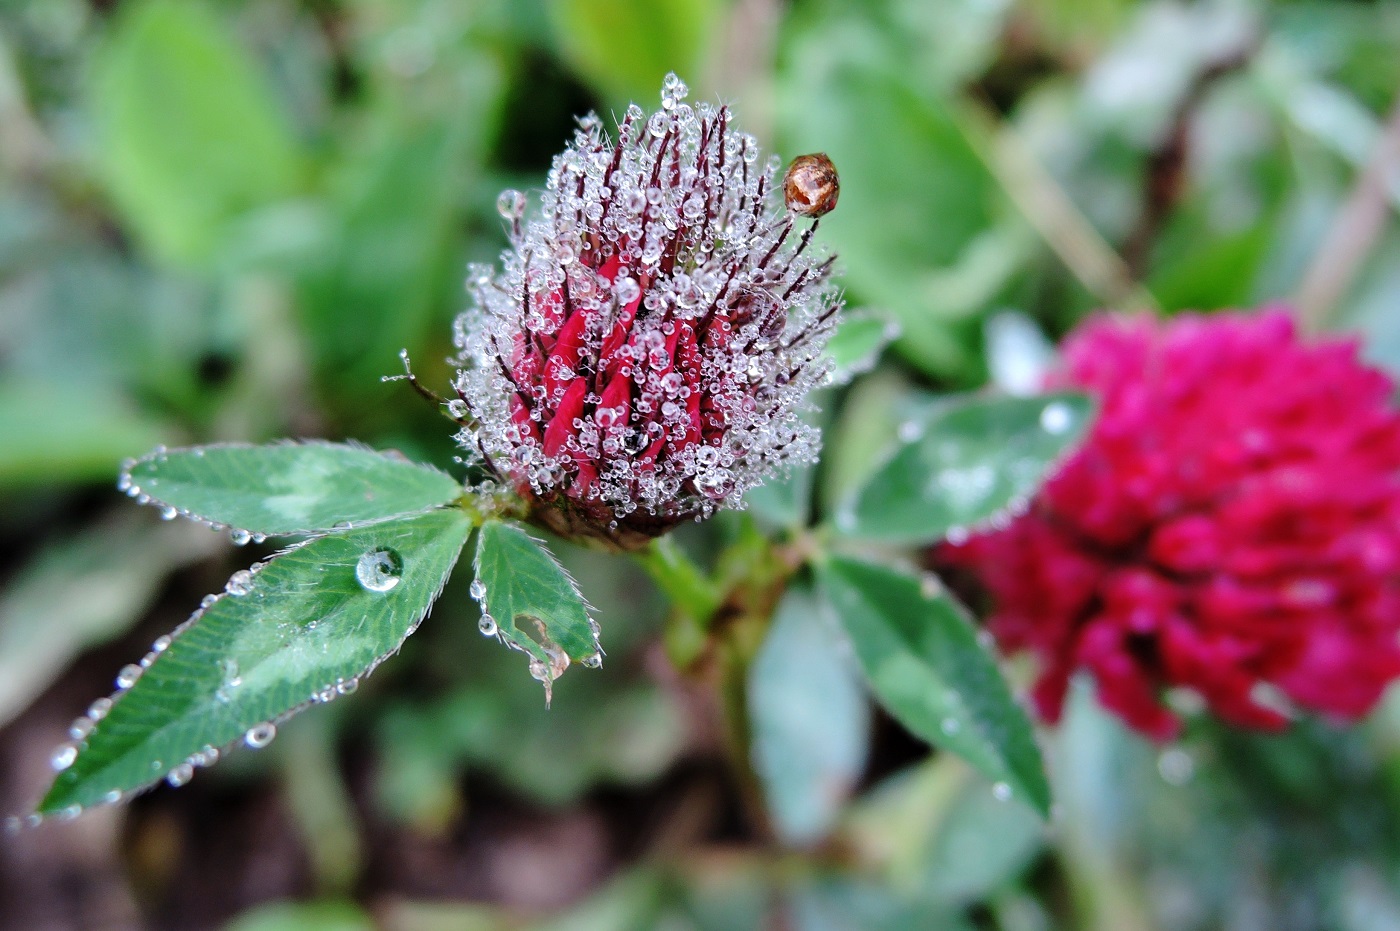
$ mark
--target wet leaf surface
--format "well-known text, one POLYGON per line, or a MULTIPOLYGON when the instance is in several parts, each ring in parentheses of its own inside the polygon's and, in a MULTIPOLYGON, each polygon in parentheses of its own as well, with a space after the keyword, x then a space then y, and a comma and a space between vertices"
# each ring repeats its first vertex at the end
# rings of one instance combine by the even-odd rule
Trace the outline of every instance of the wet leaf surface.
POLYGON ((482 634, 495 634, 531 655, 530 674, 545 683, 547 703, 552 695, 552 683, 573 661, 591 665, 601 664, 602 657, 598 634, 578 587, 542 543, 516 524, 490 519, 479 530, 476 554, 476 578, 472 592, 483 607, 482 634))
POLYGON ((459 482, 438 469, 357 445, 312 442, 256 446, 232 444, 155 451, 125 469, 121 483, 127 493, 148 500, 171 518, 180 515, 228 526, 247 534, 286 535, 333 529, 337 526, 392 518, 449 504, 463 493, 459 482))
POLYGON ((278 556, 254 573, 243 569, 171 639, 161 638, 148 656, 118 673, 119 692, 88 712, 85 737, 59 748, 53 759, 59 775, 38 810, 46 814, 66 813, 116 799, 164 778, 179 784, 189 779, 195 765, 207 765, 239 740, 256 749, 273 740, 277 721, 314 702, 331 700, 354 691, 360 677, 397 649, 427 613, 455 563, 472 525, 465 511, 447 509, 313 539, 278 556))
POLYGON ((967 398, 936 405, 927 415, 908 420, 900 427, 900 443, 890 458, 840 506, 835 519, 836 529, 851 537, 917 544, 965 534, 1028 501, 1042 481, 1088 429, 1094 404, 1081 394, 1059 393, 1027 398, 967 398))
POLYGON ((1017 795, 1046 817, 1051 799, 1041 757, 1028 716, 1013 698, 992 657, 978 641, 966 612, 940 587, 930 591, 918 579, 892 568, 844 558, 833 558, 819 568, 820 589, 846 629, 869 684, 879 702, 910 731, 926 741, 960 755, 997 785, 997 794, 1008 799, 1017 795))

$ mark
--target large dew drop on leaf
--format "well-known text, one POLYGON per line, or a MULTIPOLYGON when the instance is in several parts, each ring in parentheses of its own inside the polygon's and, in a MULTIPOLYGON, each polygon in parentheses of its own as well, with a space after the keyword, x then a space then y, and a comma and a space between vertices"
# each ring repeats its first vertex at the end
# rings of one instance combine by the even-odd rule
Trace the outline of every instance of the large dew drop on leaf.
POLYGON ((56 780, 38 809, 41 814, 73 814, 94 804, 116 801, 163 778, 177 786, 239 742, 257 750, 273 740, 277 723, 309 705, 348 694, 381 660, 396 651, 424 618, 446 581, 471 530, 471 517, 454 507, 319 537, 286 551, 264 565, 235 573, 222 594, 209 596, 192 618, 171 636, 159 638, 147 656, 118 673, 116 695, 98 700, 74 726, 75 741, 55 752, 56 780))

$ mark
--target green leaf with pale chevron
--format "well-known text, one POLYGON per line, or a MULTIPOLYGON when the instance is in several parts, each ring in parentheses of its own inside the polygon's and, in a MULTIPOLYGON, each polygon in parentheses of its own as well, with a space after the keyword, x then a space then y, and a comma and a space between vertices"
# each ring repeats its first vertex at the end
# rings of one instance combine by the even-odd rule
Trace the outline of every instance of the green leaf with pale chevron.
POLYGON ((973 396, 935 402, 922 417, 911 420, 901 428, 901 443, 892 456, 837 508, 835 529, 852 538, 914 544, 932 543, 951 534, 975 530, 1019 505, 1024 505, 1061 460, 1076 447, 1091 425, 1095 408, 1091 398, 1072 392, 1057 392, 1034 397, 995 397, 973 396))
POLYGON ((215 597, 176 632, 164 649, 151 651, 138 678, 123 670, 123 676, 136 681, 113 697, 110 707, 83 740, 55 756, 56 764, 65 764, 38 810, 51 815, 116 800, 173 773, 175 783, 188 777, 192 763, 203 762, 253 732, 250 745, 271 737, 258 727, 284 719, 307 705, 347 693, 385 657, 395 652, 423 619, 445 583, 473 526, 468 513, 452 507, 315 538, 279 555, 256 571, 236 573, 225 592, 215 597))
POLYGON ((313 441, 262 445, 226 444, 171 450, 159 449, 125 468, 119 486, 138 499, 183 515, 262 535, 282 535, 308 533, 420 512, 452 502, 463 493, 458 480, 434 468, 361 446, 313 441))
POLYGON ((993 658, 978 642, 967 613, 931 579, 932 586, 893 568, 835 556, 818 567, 820 590, 845 627, 867 680, 878 701, 913 734, 961 756, 989 778, 1025 800, 1044 817, 1049 815, 1050 791, 1030 720, 1012 695, 993 658))
POLYGON ((504 641, 525 651, 532 657, 531 674, 545 683, 547 703, 552 695, 552 682, 573 662, 580 661, 593 667, 601 663, 602 655, 596 624, 589 616, 588 607, 574 581, 542 544, 517 524, 499 520, 487 520, 479 530, 475 560, 476 576, 473 591, 482 605, 486 631, 494 630, 504 641))

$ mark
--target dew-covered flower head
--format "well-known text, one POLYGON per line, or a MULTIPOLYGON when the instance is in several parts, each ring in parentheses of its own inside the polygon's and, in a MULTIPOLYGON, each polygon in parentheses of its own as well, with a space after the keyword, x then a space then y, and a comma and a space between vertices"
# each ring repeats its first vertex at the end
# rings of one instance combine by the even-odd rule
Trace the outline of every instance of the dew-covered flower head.
POLYGON ((467 414, 460 440, 470 455, 532 504, 535 517, 566 536, 595 536, 621 547, 637 546, 683 521, 738 503, 743 493, 780 468, 814 459, 820 438, 800 417, 809 391, 825 377, 824 349, 841 302, 829 281, 832 262, 812 239, 817 223, 784 206, 777 159, 763 160, 753 137, 734 130, 728 107, 686 103, 686 87, 672 74, 663 85, 661 110, 649 115, 633 104, 611 138, 596 115, 583 118, 572 142, 555 160, 537 211, 527 215, 525 195, 507 190, 498 205, 511 224, 511 243, 498 270, 473 266, 468 284, 474 303, 457 321, 460 371, 455 386, 467 414))
POLYGON ((1180 722, 1161 700, 1172 687, 1194 691, 1216 715, 1235 725, 1268 729, 1285 725, 1288 704, 1351 720, 1367 712, 1400 671, 1400 422, 1392 380, 1359 362, 1351 340, 1302 341, 1282 310, 1256 314, 1184 315, 1164 324, 1145 317, 1091 319, 1069 337, 1054 385, 1083 387, 1100 398, 1101 416, 1083 448, 1010 526, 940 548, 941 559, 972 569, 994 598, 991 627, 1005 648, 1035 650, 1044 664, 1035 695, 1039 709, 1050 720, 1057 718, 1071 673, 1082 668, 1093 676, 1101 701, 1138 730, 1161 739, 1175 734, 1180 722))

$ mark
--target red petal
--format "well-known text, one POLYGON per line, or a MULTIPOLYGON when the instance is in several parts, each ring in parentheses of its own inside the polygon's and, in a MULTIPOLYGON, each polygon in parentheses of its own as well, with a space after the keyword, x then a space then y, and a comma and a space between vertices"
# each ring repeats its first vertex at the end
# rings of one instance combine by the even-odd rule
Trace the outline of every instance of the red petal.
POLYGON ((634 382, 629 378, 619 377, 611 378, 604 387, 598 407, 602 409, 618 409, 620 421, 625 422, 631 411, 631 393, 634 382))
POLYGON ((587 387, 585 380, 576 378, 566 391, 545 431, 542 448, 547 456, 556 456, 568 439, 578 433, 572 421, 582 416, 587 387))
POLYGON ((542 382, 548 399, 553 399, 559 386, 575 378, 583 340, 583 334, 587 321, 586 315, 581 312, 575 312, 565 322, 558 334, 554 349, 544 367, 542 382))

